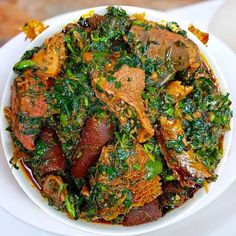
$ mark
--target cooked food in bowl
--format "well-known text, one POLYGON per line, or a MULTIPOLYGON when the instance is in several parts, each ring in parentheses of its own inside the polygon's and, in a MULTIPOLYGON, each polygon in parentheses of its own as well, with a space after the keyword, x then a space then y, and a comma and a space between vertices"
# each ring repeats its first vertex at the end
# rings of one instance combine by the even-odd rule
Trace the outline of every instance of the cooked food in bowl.
POLYGON ((187 33, 174 22, 158 23, 145 20, 143 15, 129 15, 120 8, 108 7, 105 15, 94 14, 86 17, 82 17, 76 22, 68 24, 62 31, 45 40, 44 44, 26 52, 14 67, 16 75, 12 86, 11 105, 5 109, 13 142, 14 152, 11 162, 15 167, 19 166, 30 175, 43 197, 48 199, 48 203, 74 220, 83 219, 93 222, 119 224, 127 226, 140 224, 156 220, 175 208, 181 206, 200 188, 217 179, 215 170, 223 155, 223 136, 230 128, 231 113, 229 95, 221 92, 213 73, 200 53, 196 44, 187 37, 187 33))

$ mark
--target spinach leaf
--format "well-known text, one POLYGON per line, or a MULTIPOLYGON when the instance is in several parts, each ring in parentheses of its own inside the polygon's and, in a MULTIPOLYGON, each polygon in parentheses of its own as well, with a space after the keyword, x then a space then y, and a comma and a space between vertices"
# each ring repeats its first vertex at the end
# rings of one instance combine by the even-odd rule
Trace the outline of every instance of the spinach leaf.
POLYGON ((27 69, 37 68, 37 64, 34 62, 30 60, 23 60, 18 62, 14 65, 13 70, 16 73, 20 73, 26 70, 27 69))
POLYGON ((161 160, 159 159, 157 160, 148 160, 146 163, 146 178, 148 179, 152 179, 158 175, 162 173, 163 169, 163 165, 161 160))
POLYGON ((182 153, 180 152, 184 151, 185 146, 184 148, 183 137, 183 135, 179 135, 177 139, 178 140, 167 140, 166 143, 166 147, 169 149, 171 149, 177 152, 178 153, 182 153))

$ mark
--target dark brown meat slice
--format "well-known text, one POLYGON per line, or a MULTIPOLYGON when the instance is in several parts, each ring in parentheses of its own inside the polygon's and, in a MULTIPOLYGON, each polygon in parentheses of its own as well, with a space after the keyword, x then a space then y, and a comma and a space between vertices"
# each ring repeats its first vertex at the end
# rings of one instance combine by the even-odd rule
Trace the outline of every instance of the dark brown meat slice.
POLYGON ((64 63, 66 59, 66 51, 64 43, 64 38, 63 34, 59 33, 48 39, 44 41, 44 47, 34 54, 32 60, 39 66, 37 71, 30 70, 26 70, 22 76, 15 79, 14 83, 12 87, 11 104, 11 123, 14 133, 18 139, 26 149, 31 150, 35 149, 34 141, 38 133, 37 128, 41 127, 40 119, 37 124, 30 122, 21 122, 19 118, 19 114, 24 115, 28 121, 33 117, 34 118, 43 118, 48 116, 48 107, 44 93, 50 86, 50 82, 49 77, 56 77, 61 71, 64 63))
POLYGON ((95 118, 89 118, 86 122, 82 132, 80 141, 76 149, 76 154, 74 158, 74 162, 73 163, 71 172, 73 176, 78 178, 85 177, 88 171, 88 169, 94 165, 98 159, 103 146, 112 139, 113 133, 113 126, 109 123, 107 119, 100 120, 95 118))
POLYGON ((187 188, 183 187, 176 181, 170 181, 172 182, 167 182, 163 184, 163 194, 159 197, 159 201, 163 211, 166 210, 172 209, 176 207, 178 207, 184 204, 187 200, 193 196, 194 192, 196 192, 198 188, 187 188))
POLYGON ((29 131, 35 131, 40 124, 40 119, 38 120, 37 124, 27 121, 28 119, 32 118, 44 118, 47 114, 48 107, 46 103, 46 99, 44 95, 44 91, 46 91, 48 85, 47 81, 47 77, 41 72, 37 71, 33 73, 31 70, 27 70, 21 77, 16 78, 12 87, 11 102, 11 113, 10 117, 11 121, 11 125, 15 135, 25 148, 29 150, 34 150, 35 148, 34 141, 38 132, 33 133, 29 131), (18 118, 20 115, 24 115, 27 119, 22 120, 18 118))
POLYGON ((127 118, 122 115, 122 108, 120 108, 119 103, 123 101, 134 108, 136 110, 137 116, 141 123, 142 127, 139 131, 138 138, 138 142, 142 143, 146 141, 154 135, 154 131, 151 125, 150 121, 145 113, 145 107, 144 102, 141 95, 145 87, 145 72, 138 68, 130 67, 124 64, 118 71, 113 74, 113 77, 117 79, 115 80, 121 84, 120 88, 116 88, 115 84, 108 82, 103 76, 102 79, 98 73, 93 73, 93 79, 92 83, 96 96, 106 104, 110 110, 114 113, 121 123, 123 125, 125 125, 127 118), (103 90, 107 93, 102 93, 97 90, 97 83, 103 90))
POLYGON ((35 148, 34 142, 35 136, 35 135, 30 134, 26 134, 21 131, 27 130, 24 124, 19 122, 18 114, 19 112, 19 98, 17 95, 16 83, 15 85, 14 83, 12 87, 11 102, 11 111, 10 115, 11 125, 14 133, 17 138, 26 149, 30 150, 34 150, 35 148))
POLYGON ((163 60, 169 60, 174 63, 173 64, 175 70, 178 71, 184 70, 190 66, 189 60, 189 56, 185 48, 182 47, 175 43, 164 40, 159 42, 161 43, 159 44, 157 44, 151 43, 147 51, 147 55, 151 58, 154 59, 159 58, 163 60))
POLYGON ((196 156, 191 147, 191 146, 187 145, 187 141, 182 127, 182 123, 180 119, 170 120, 162 116, 160 119, 161 126, 160 130, 156 130, 155 134, 158 142, 159 142, 161 149, 167 163, 168 167, 172 170, 176 180, 179 180, 181 185, 189 187, 196 187, 198 179, 204 180, 212 176, 211 174, 203 164, 200 159, 196 156), (184 151, 177 152, 173 149, 169 149, 165 146, 167 141, 177 140, 180 135, 184 137, 183 140, 185 147, 184 151))
POLYGON ((125 217, 123 222, 121 223, 125 226, 130 226, 137 225, 149 222, 154 221, 161 217, 162 215, 162 211, 160 207, 160 205, 157 199, 149 203, 148 203, 141 207, 135 208, 132 209, 125 217))
POLYGON ((17 96, 19 100, 20 111, 24 113, 26 113, 31 117, 42 117, 46 115, 48 107, 44 93, 48 88, 49 85, 47 76, 42 72, 40 71, 33 72, 30 70, 28 70, 24 72, 23 77, 19 79, 18 77, 16 80, 17 92, 17 96))
POLYGON ((101 15, 95 14, 93 16, 86 19, 90 29, 93 30, 97 29, 98 27, 106 17, 101 15))
POLYGON ((200 55, 199 50, 196 44, 189 39, 179 34, 171 32, 167 30, 159 29, 152 29, 145 31, 144 27, 138 26, 131 26, 130 32, 134 34, 136 40, 141 42, 144 44, 150 44, 147 51, 147 55, 153 59, 157 58, 163 59, 167 59, 167 54, 170 59, 174 64, 174 70, 179 71, 186 69, 190 66, 190 67, 195 69, 201 65, 200 55))
POLYGON ((52 175, 48 175, 44 180, 42 188, 45 197, 50 198, 51 201, 60 209, 62 209, 64 204, 65 204, 65 199, 68 194, 67 189, 68 188, 63 188, 64 183, 61 177, 60 176, 52 175))
POLYGON ((149 36, 147 32, 143 27, 139 26, 135 26, 137 25, 133 26, 132 26, 130 30, 130 34, 131 33, 135 36, 135 40, 142 42, 143 44, 147 44, 149 40, 149 36))
POLYGON ((65 163, 66 165, 65 157, 62 150, 60 143, 56 134, 54 130, 50 129, 51 128, 44 127, 41 131, 39 138, 42 141, 47 144, 47 149, 46 153, 43 158, 44 160, 43 164, 40 166, 39 170, 41 175, 43 176, 54 173, 56 172, 65 170, 65 163))

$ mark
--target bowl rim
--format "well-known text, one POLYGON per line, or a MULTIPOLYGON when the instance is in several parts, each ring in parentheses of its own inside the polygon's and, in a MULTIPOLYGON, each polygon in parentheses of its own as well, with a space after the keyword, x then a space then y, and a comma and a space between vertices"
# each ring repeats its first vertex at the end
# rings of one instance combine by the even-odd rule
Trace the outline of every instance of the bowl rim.
MULTIPOLYGON (((54 214, 55 209, 51 207, 48 209, 45 205, 46 201, 38 201, 32 193, 32 187, 27 179, 28 187, 19 177, 18 172, 13 171, 13 174, 19 184, 26 194, 30 197, 32 201, 42 209, 55 218, 64 223, 68 224, 73 227, 82 230, 86 232, 95 233, 101 233, 104 235, 117 235, 121 233, 125 233, 127 235, 135 235, 150 232, 154 230, 159 229, 172 224, 178 221, 175 215, 173 220, 168 223, 162 223, 162 227, 157 225, 160 220, 149 223, 136 226, 129 227, 117 226, 120 228, 115 230, 114 229, 115 226, 110 227, 104 227, 97 229, 93 228, 97 223, 91 223, 87 226, 79 225, 78 221, 65 222, 64 217, 68 221, 67 217, 64 214, 61 216, 54 214), (77 226, 76 226, 70 222, 76 222, 77 226)), ((24 51, 26 51, 37 45, 40 42, 42 42, 47 38, 55 33, 60 31, 66 24, 71 22, 77 19, 82 15, 88 11, 93 10, 98 13, 102 15, 101 11, 105 12, 107 6, 99 6, 101 7, 89 8, 72 12, 73 17, 69 20, 63 21, 61 23, 51 26, 43 32, 34 40, 28 45, 24 51), (74 17, 75 13, 78 17, 74 17)), ((182 21, 178 20, 177 22, 188 32, 188 37, 194 41, 198 46, 200 50, 206 58, 208 63, 209 63, 215 74, 217 74, 217 79, 221 84, 220 86, 223 91, 229 91, 226 81, 223 74, 220 69, 218 64, 213 57, 201 43, 198 39, 193 36, 186 28, 182 26, 182 21)), ((153 21, 159 21, 163 19, 169 21, 176 17, 172 17, 157 11, 145 8, 129 6, 118 6, 129 12, 133 12, 131 14, 135 13, 139 13, 146 12, 146 19, 153 18, 160 18, 153 21), (154 17, 155 13, 159 16, 154 17)), ((192 205, 186 210, 185 208, 184 212, 191 212, 191 210, 200 200, 204 198, 204 192, 200 189, 193 198, 186 202, 183 206, 192 205), (193 206, 192 203, 198 196, 198 199, 193 206)), ((229 149, 231 143, 233 126, 233 119, 231 119, 231 131, 228 132, 229 136, 229 143, 226 150, 224 147, 225 152, 223 157, 217 168, 218 172, 216 173, 221 173, 225 162, 228 155, 229 149)), ((14 73, 12 72, 8 78, 7 83, 4 89, 1 106, 2 110, 6 104, 4 103, 6 95, 9 90, 9 85, 13 82, 14 73)), ((4 138, 3 132, 6 132, 3 126, 2 119, 4 119, 2 112, 1 115, 0 126, 1 132, 1 136, 4 152, 8 162, 9 160, 9 156, 6 151, 6 142, 4 138)), ((181 215, 183 219, 184 214, 178 214, 178 210, 184 207, 180 207, 173 212, 176 212, 177 218, 181 215)), ((66 14, 60 15, 53 18, 62 18, 66 14)), ((212 184, 210 184, 211 189, 212 184)))

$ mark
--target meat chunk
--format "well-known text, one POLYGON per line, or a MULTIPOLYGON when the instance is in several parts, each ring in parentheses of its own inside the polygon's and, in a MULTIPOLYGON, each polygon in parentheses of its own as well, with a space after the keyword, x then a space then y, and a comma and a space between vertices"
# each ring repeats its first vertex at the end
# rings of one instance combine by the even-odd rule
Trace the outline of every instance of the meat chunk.
POLYGON ((64 42, 64 36, 62 33, 58 33, 48 39, 46 39, 44 43, 44 47, 35 54, 34 55, 32 59, 40 68, 49 77, 56 77, 61 71, 64 63, 66 59, 66 50, 64 42))
POLYGON ((72 175, 78 178, 85 178, 87 174, 89 168, 95 164, 99 157, 101 151, 104 145, 112 139, 113 133, 113 126, 109 123, 107 119, 101 120, 94 118, 89 118, 86 122, 84 127, 82 131, 80 142, 76 148, 76 153, 71 171, 72 175))
POLYGON ((189 61, 189 56, 185 48, 182 48, 182 46, 178 46, 178 44, 174 44, 165 40, 161 41, 160 40, 160 44, 157 44, 151 43, 147 50, 147 54, 150 58, 154 59, 159 58, 165 61, 172 63, 174 70, 179 71, 183 70, 189 67, 190 66, 189 61))
POLYGON ((48 108, 45 97, 44 93, 46 90, 48 85, 47 83, 47 79, 43 73, 39 71, 33 73, 30 69, 24 72, 23 77, 18 77, 14 82, 12 87, 11 102, 11 116, 10 114, 11 125, 14 133, 18 139, 26 149, 30 150, 34 150, 35 147, 34 142, 41 124, 41 118, 46 117, 48 108))
POLYGON ((19 121, 19 119, 18 115, 20 111, 19 101, 19 97, 17 95, 16 85, 15 83, 12 87, 11 102, 11 107, 10 120, 13 132, 17 138, 24 147, 29 150, 34 150, 35 148, 34 142, 35 138, 35 135, 33 134, 28 134, 25 132, 23 132, 27 130, 27 127, 25 123, 19 121))
POLYGON ((142 42, 143 44, 147 44, 149 40, 149 36, 147 32, 149 32, 144 29, 144 28, 140 26, 135 25, 131 27, 130 32, 132 34, 135 36, 135 40, 138 41, 142 42))
POLYGON ((145 107, 141 95, 144 89, 145 85, 145 74, 143 70, 138 68, 128 67, 127 65, 123 65, 120 70, 114 73, 113 76, 116 82, 114 83, 109 82, 103 77, 101 78, 98 73, 93 73, 93 88, 97 97, 105 103, 106 103, 109 109, 114 112, 116 116, 120 121, 123 126, 126 123, 127 119, 122 112, 128 107, 126 106, 121 107, 121 104, 125 102, 127 104, 131 106, 136 110, 137 116, 141 123, 142 127, 139 133, 138 138, 138 142, 144 142, 154 135, 154 131, 148 118, 145 113, 145 107), (100 88, 106 92, 104 93, 97 90, 97 84, 100 88), (116 83, 120 85, 117 88, 116 83))
POLYGON ((197 179, 203 180, 207 178, 211 177, 211 174, 203 164, 199 158, 195 155, 190 145, 187 145, 186 138, 182 126, 181 120, 177 119, 173 120, 169 120, 165 117, 161 116, 160 119, 161 126, 160 130, 156 130, 156 135, 157 139, 160 144, 163 153, 168 166, 173 172, 176 179, 179 180, 182 186, 195 187, 197 184, 197 179), (181 135, 183 138, 182 140, 184 144, 184 150, 178 151, 172 149, 168 149, 165 142, 177 140, 181 135))
POLYGON ((33 72, 31 70, 27 70, 24 74, 22 78, 18 78, 16 81, 17 91, 17 96, 19 100, 19 104, 21 111, 21 112, 26 113, 30 116, 33 117, 42 117, 46 115, 48 106, 47 107, 46 99, 44 93, 47 90, 48 86, 47 77, 43 73, 39 71, 33 72))
POLYGON ((148 155, 145 151, 142 145, 136 144, 133 150, 126 150, 128 155, 123 157, 123 156, 120 157, 119 150, 120 149, 116 150, 116 147, 112 145, 105 146, 102 150, 97 166, 101 166, 105 167, 109 170, 113 170, 114 174, 113 178, 106 172, 97 172, 92 182, 92 186, 96 183, 103 184, 105 190, 101 193, 106 201, 101 201, 98 198, 97 200, 99 207, 98 212, 99 216, 108 221, 116 218, 120 215, 125 214, 133 207, 138 207, 143 206, 147 203, 151 202, 155 199, 162 193, 160 179, 158 175, 152 178, 148 179, 146 177, 146 162, 150 160, 148 155), (113 197, 114 199, 113 203, 107 205, 107 201, 109 201, 110 197, 113 197), (127 196, 131 196, 130 197, 129 201, 131 201, 129 206, 126 205, 127 196), (119 160, 120 164, 113 160, 119 159, 118 158, 123 158, 123 161, 119 160), (135 165, 139 167, 138 169, 134 169, 135 165), (123 167, 127 166, 127 168, 123 167))
POLYGON ((101 24, 105 19, 106 17, 101 15, 95 14, 93 14, 93 16, 86 19, 87 22, 90 29, 93 30, 97 29, 100 24, 101 26, 101 24))
POLYGON ((156 28, 151 29, 146 31, 143 27, 139 26, 131 26, 130 32, 134 34, 136 41, 140 41, 144 44, 148 44, 149 46, 147 50, 147 54, 150 58, 154 59, 159 58, 163 60, 170 60, 173 64, 175 71, 180 71, 189 67, 194 69, 198 68, 201 64, 200 55, 199 50, 196 44, 189 39, 179 34, 171 32, 167 30, 156 28))
POLYGON ((43 184, 43 191, 44 195, 48 198, 60 209, 62 209, 65 201, 66 196, 68 195, 67 188, 63 187, 64 183, 61 177, 60 176, 50 175, 46 177, 43 184))
POLYGON ((44 142, 47 146, 46 148, 46 152, 42 158, 43 158, 43 162, 39 169, 41 176, 43 176, 54 173, 60 171, 64 171, 65 169, 65 163, 66 165, 65 157, 62 150, 60 143, 56 134, 54 130, 44 127, 41 132, 39 136, 39 139, 44 142))
POLYGON ((63 34, 57 34, 46 40, 42 49, 35 53, 32 59, 38 66, 37 71, 30 70, 26 70, 22 76, 15 79, 12 89, 11 104, 11 123, 14 133, 18 139, 26 149, 31 150, 35 149, 34 141, 39 132, 41 125, 41 119, 47 117, 48 107, 44 93, 50 86, 50 82, 49 77, 54 77, 59 74, 66 59, 66 50, 64 44, 64 38, 63 34), (24 116, 23 120, 18 118, 24 116))
POLYGON ((121 223, 125 226, 130 226, 142 224, 156 220, 162 216, 162 211, 160 207, 160 205, 157 199, 156 199, 149 203, 148 203, 141 207, 131 209, 131 210, 125 217, 123 222, 121 223))
POLYGON ((188 199, 192 197, 195 192, 196 192, 198 188, 189 188, 183 187, 176 181, 170 181, 172 182, 167 182, 163 184, 162 189, 163 187, 163 194, 159 197, 159 201, 163 211, 167 211, 170 209, 172 209, 180 206, 184 204, 188 199))

